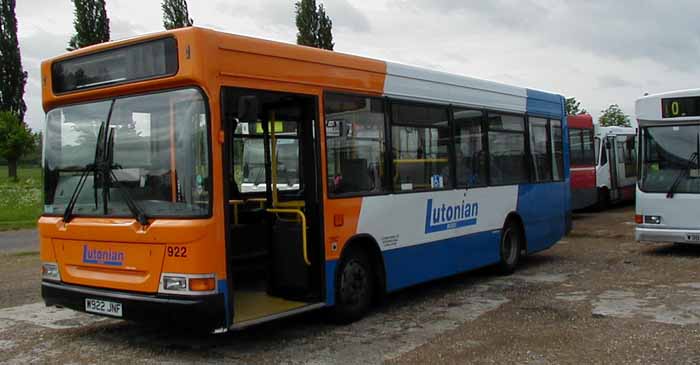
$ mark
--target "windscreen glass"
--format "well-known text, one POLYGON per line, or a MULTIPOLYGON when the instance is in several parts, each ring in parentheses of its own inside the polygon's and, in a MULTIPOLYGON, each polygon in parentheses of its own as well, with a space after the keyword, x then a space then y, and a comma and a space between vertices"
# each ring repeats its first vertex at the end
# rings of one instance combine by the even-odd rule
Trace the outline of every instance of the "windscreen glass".
POLYGON ((667 193, 673 188, 676 193, 700 193, 700 166, 698 162, 698 154, 700 154, 700 125, 688 125, 685 126, 651 127, 643 129, 643 170, 641 178, 641 189, 646 192, 667 193))
POLYGON ((53 109, 47 116, 45 156, 45 214, 63 214, 83 174, 88 178, 77 197, 73 213, 78 216, 131 216, 126 202, 128 194, 150 217, 193 217, 209 215, 210 185, 208 122, 205 101, 198 89, 187 89, 53 109), (95 173, 90 167, 98 163, 98 155, 110 155, 109 171, 114 177, 105 178, 104 173, 95 173))

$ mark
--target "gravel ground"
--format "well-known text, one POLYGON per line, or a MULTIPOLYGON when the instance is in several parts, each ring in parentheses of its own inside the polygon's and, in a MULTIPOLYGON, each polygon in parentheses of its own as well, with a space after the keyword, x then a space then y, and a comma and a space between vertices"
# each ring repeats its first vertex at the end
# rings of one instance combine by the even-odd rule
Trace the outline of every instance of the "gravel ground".
POLYGON ((554 363, 677 363, 700 363, 700 279, 696 274, 700 248, 666 245, 641 245, 633 241, 633 207, 622 207, 603 213, 577 214, 573 233, 552 249, 527 258, 514 276, 502 277, 487 269, 419 286, 391 296, 366 319, 349 326, 336 326, 325 323, 322 311, 224 335, 199 337, 122 321, 108 320, 65 310, 47 309, 40 304, 29 304, 37 301, 37 256, 0 255, 0 363, 58 362, 89 363, 149 363, 153 362, 272 363, 483 363, 547 364, 554 363))

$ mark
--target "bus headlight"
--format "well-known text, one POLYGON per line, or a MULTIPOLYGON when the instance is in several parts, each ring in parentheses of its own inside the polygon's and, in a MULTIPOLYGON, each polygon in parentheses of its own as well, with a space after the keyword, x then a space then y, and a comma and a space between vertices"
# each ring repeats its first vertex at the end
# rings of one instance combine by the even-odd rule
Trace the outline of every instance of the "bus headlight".
POLYGON ((61 281, 61 279, 58 264, 56 263, 51 263, 47 262, 42 264, 41 269, 42 279, 46 280, 55 281, 61 281))
POLYGON ((644 222, 647 224, 652 224, 657 225, 661 224, 661 217, 659 216, 645 216, 644 218, 644 222))
POLYGON ((159 293, 183 295, 196 295, 213 294, 217 292, 216 287, 216 278, 215 274, 190 274, 164 273, 161 277, 159 288, 159 293))
POLYGON ((163 282, 162 286, 163 290, 168 291, 187 291, 187 277, 169 276, 163 276, 163 282))

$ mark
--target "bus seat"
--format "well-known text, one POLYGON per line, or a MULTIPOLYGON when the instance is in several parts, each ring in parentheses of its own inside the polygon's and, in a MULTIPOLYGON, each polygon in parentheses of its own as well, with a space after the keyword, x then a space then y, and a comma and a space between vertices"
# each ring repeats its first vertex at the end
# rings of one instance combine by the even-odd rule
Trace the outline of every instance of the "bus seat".
POLYGON ((367 159, 347 159, 345 160, 341 160, 340 165, 342 173, 342 188, 343 192, 355 192, 370 191, 372 188, 372 182, 368 167, 367 159))

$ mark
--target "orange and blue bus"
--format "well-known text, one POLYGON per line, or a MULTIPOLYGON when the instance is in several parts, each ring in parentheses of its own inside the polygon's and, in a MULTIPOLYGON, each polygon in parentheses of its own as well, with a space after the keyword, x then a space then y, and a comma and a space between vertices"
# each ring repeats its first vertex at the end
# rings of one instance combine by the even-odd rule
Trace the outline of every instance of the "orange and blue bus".
POLYGON ((564 236, 571 223, 567 128, 563 97, 559 95, 366 58, 240 36, 192 27, 84 48, 42 63, 43 104, 46 114, 44 153, 45 205, 39 223, 43 296, 45 303, 101 315, 134 320, 162 319, 185 326, 196 324, 213 331, 236 329, 328 306, 339 323, 360 319, 382 295, 425 282, 493 264, 512 273, 522 256, 547 249, 564 236))

